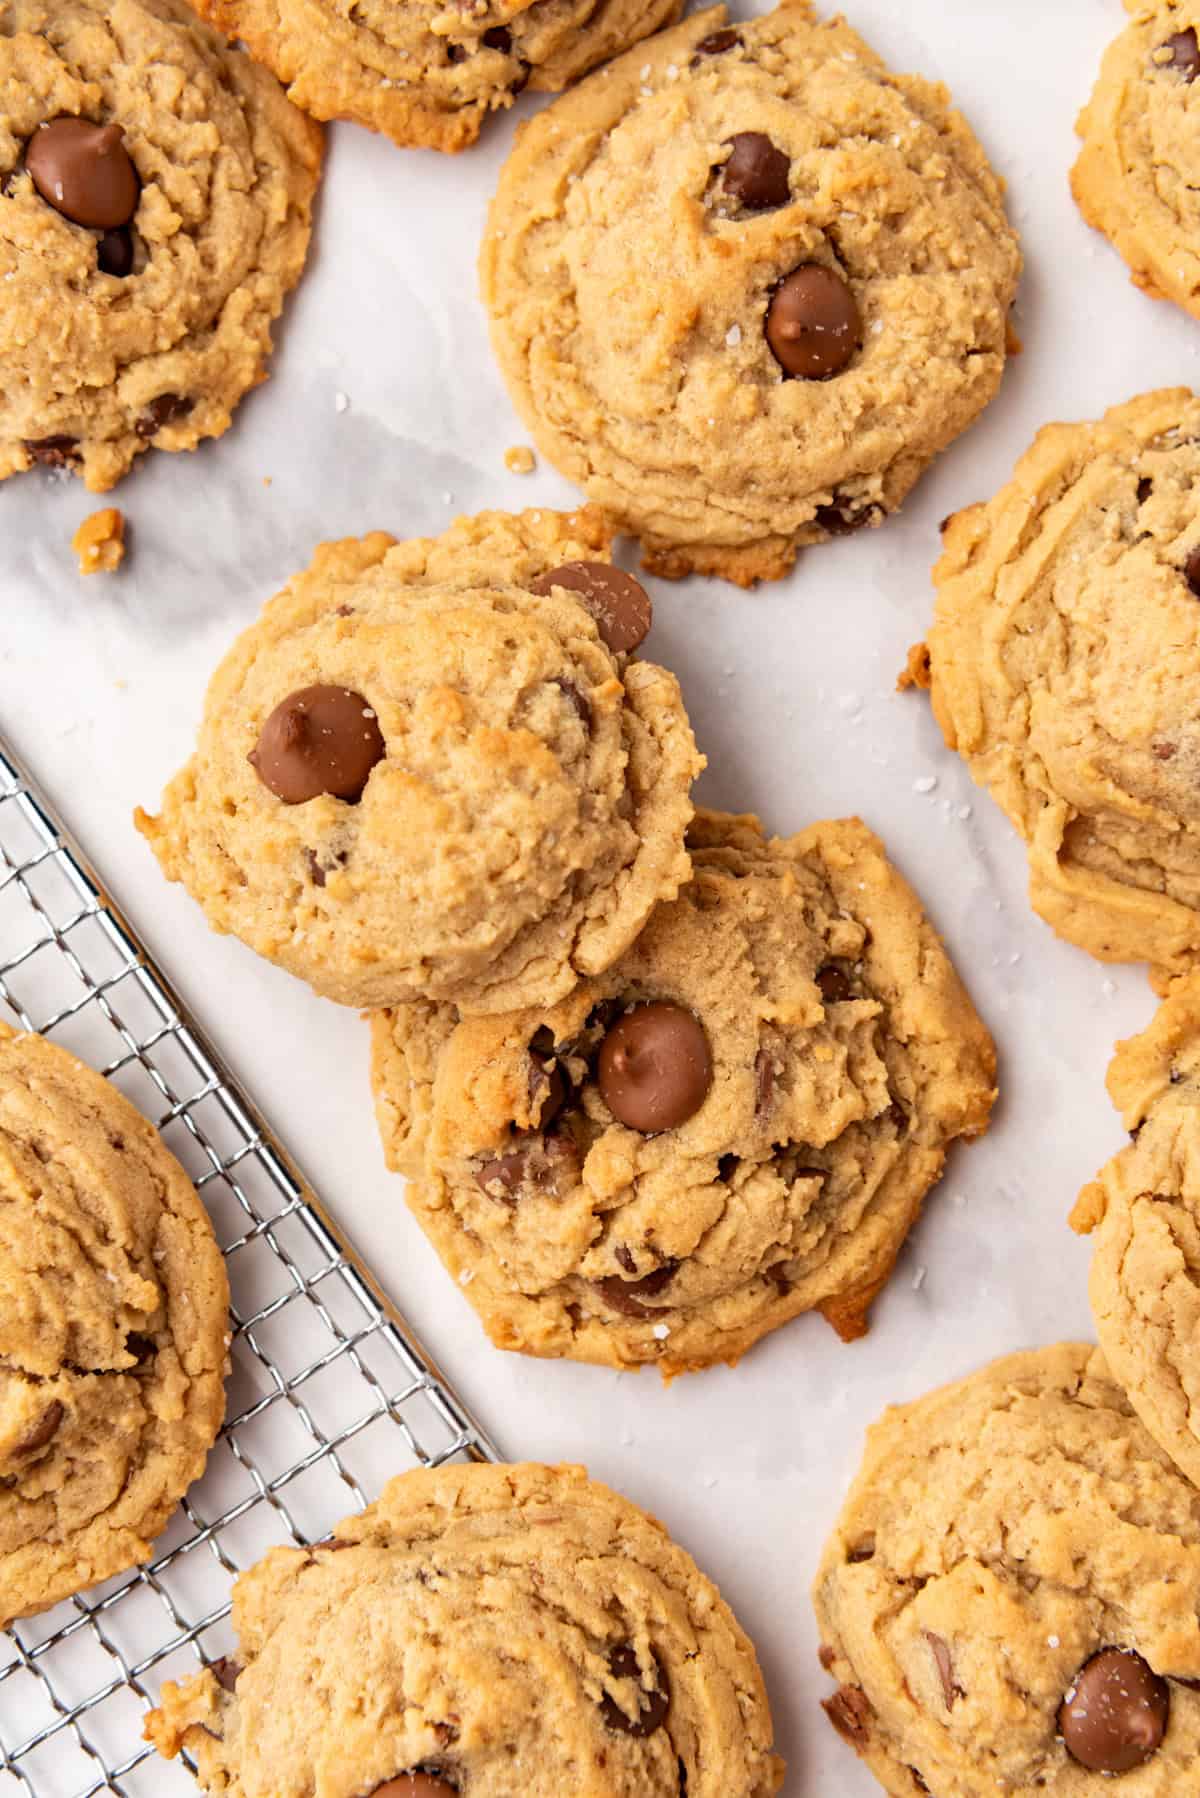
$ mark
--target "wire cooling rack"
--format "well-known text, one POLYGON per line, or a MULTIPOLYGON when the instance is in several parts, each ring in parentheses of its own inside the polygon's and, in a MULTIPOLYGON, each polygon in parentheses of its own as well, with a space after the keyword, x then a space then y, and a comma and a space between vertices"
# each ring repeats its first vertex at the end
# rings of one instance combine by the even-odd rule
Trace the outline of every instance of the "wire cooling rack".
POLYGON ((105 1073, 157 1126, 202 1193, 226 1257, 233 1298, 228 1418, 202 1481, 192 1488, 148 1564, 0 1634, 0 1798, 86 1798, 103 1791, 133 1798, 195 1798, 196 1788, 183 1768, 162 1762, 141 1742, 142 1714, 166 1677, 180 1677, 233 1648, 228 1616, 231 1579, 275 1543, 311 1543, 406 1467, 500 1457, 327 1219, 289 1158, 187 1013, 17 759, 0 739, 0 1013, 60 1044, 105 1073))

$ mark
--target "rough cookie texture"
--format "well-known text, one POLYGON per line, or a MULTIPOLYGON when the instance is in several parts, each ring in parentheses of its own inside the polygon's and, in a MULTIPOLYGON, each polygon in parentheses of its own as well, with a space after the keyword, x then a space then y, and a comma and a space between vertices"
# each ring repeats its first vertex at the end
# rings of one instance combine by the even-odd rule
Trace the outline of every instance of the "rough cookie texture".
POLYGON ((1081 1193, 1070 1221, 1082 1233, 1095 1233, 1089 1292, 1098 1334, 1109 1364, 1149 1432, 1200 1487, 1200 975, 1177 981, 1148 1030, 1120 1044, 1107 1076, 1108 1091, 1133 1139, 1081 1193))
POLYGON ((1124 0, 1132 20, 1106 52, 1095 88, 1075 127, 1084 144, 1071 176, 1072 193, 1088 223, 1108 237, 1127 263, 1135 283, 1153 297, 1169 299, 1200 316, 1200 90, 1193 85, 1200 66, 1196 35, 1200 10, 1191 0, 1124 0))
POLYGON ((224 1265, 207 1216, 187 1177, 149 1124, 107 1081, 55 1045, 0 1024, 0 1627, 150 1558, 152 1544, 189 1484, 199 1477, 223 1418, 228 1296, 224 1265))
POLYGON ((814 1591, 824 1663, 841 1688, 826 1706, 831 1718, 894 1798, 929 1792, 943 1798, 1095 1797, 1108 1783, 1071 1756, 1060 1735, 1059 1712, 1088 1660, 1105 1648, 1132 1650, 1169 1684, 1169 1722, 1158 1751, 1113 1787, 1125 1798, 1176 1798, 1193 1788, 1200 1757, 1200 1695, 1186 1683, 1200 1680, 1200 1496, 1144 1431, 1095 1348, 1068 1344, 1007 1357, 908 1406, 890 1409, 868 1433, 865 1457, 823 1556, 814 1591))
MULTIPOLYGON (((976 140, 939 85, 891 73, 840 17, 819 25, 805 0, 792 0, 767 16, 728 29, 723 7, 710 8, 625 56, 521 127, 494 200, 481 256, 481 280, 496 352, 516 407, 542 452, 643 545, 647 566, 664 575, 712 572, 744 585, 785 574, 800 546, 878 520, 899 503, 932 457, 968 425, 995 392, 1005 362, 1007 317, 1021 262, 996 181, 976 140), (863 339, 846 368, 825 380, 786 378, 763 333, 772 293, 793 269, 812 262, 840 274, 857 304, 863 339), (724 172, 736 134, 765 134, 786 166, 786 202, 756 208, 729 193, 724 172)), ((764 170, 751 180, 745 168, 735 183, 754 200, 784 197, 764 170)))
POLYGON ((228 429, 237 400, 264 377, 272 324, 303 266, 321 150, 320 130, 289 104, 273 77, 227 45, 178 0, 0 0, 0 479, 36 464, 73 468, 93 492, 109 489, 146 447, 185 450, 228 429), (101 232, 72 222, 40 196, 24 163, 25 146, 40 126, 65 115, 120 127, 141 184, 137 210, 118 248, 132 263, 124 276, 101 270, 101 232))
POLYGON ((199 0, 199 11, 247 47, 286 83, 291 100, 319 119, 348 118, 387 135, 398 144, 456 152, 474 143, 489 112, 509 106, 522 90, 559 91, 593 67, 679 16, 683 0, 476 0, 469 6, 434 0, 357 0, 351 8, 334 0, 199 0))
POLYGON ((468 1798, 683 1798, 768 1798, 782 1785, 783 1763, 771 1752, 771 1718, 753 1648, 718 1592, 655 1520, 575 1467, 476 1466, 412 1472, 392 1481, 369 1510, 342 1523, 328 1544, 305 1551, 274 1549, 234 1587, 237 1661, 165 1689, 146 1731, 162 1753, 191 1752, 204 1789, 237 1798, 359 1798, 417 1768, 468 1798))
POLYGON ((595 514, 535 512, 464 517, 439 538, 398 543, 384 533, 324 546, 234 646, 211 681, 196 754, 166 790, 160 817, 136 816, 169 878, 182 881, 213 923, 347 1005, 382 1005, 427 994, 483 1011, 563 995, 578 978, 605 968, 626 948, 659 898, 671 898, 689 873, 683 838, 692 809, 687 791, 701 764, 674 677, 654 665, 613 655, 584 606, 561 589, 535 596, 527 584, 567 560, 608 560, 608 533, 595 514), (265 720, 286 696, 315 682, 334 682, 362 697, 382 733, 385 751, 356 803, 326 793, 294 805, 276 798, 249 763, 265 720))
MULTIPOLYGON (((701 812, 689 833, 695 878, 672 905, 663 905, 617 965, 561 1002, 503 1016, 459 1021, 450 1006, 405 1007, 372 1020, 378 1118, 390 1166, 411 1176, 409 1205, 499 1347, 627 1366, 656 1362, 666 1375, 737 1357, 772 1328, 816 1306, 845 1339, 857 1336, 954 1138, 983 1133, 994 1095, 994 1048, 917 900, 860 821, 821 823, 787 841, 765 839, 756 819, 701 812), (649 1135, 618 1121, 606 1101, 602 1046, 622 1014, 647 1000, 679 1007, 702 1025, 713 1067, 707 1095, 687 1120, 649 1135)), ((660 1084, 671 1088, 670 1043, 660 1084)))
POLYGON ((932 704, 943 733, 1014 823, 1028 845, 1031 903, 1059 934, 1105 961, 1148 961, 1161 972, 1183 972, 1200 954, 1200 719, 1195 701, 1200 674, 1200 515, 1200 401, 1185 388, 1153 392, 1110 410, 1098 423, 1048 425, 1018 463, 1012 481, 988 503, 969 507, 947 522, 943 554, 933 573, 939 596, 928 642, 932 704))

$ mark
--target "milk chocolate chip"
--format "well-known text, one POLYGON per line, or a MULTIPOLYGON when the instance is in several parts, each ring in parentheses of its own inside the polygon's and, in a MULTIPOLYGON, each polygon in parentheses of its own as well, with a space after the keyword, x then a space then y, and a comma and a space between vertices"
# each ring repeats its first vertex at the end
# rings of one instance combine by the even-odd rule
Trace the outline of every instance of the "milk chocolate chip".
MULTIPOLYGON (((597 1288, 611 1307, 627 1316, 642 1318, 652 1314, 654 1309, 642 1303, 642 1298, 655 1296, 664 1290, 673 1278, 679 1266, 678 1260, 669 1260, 640 1279, 627 1281, 619 1276, 610 1276, 597 1281, 597 1288)), ((621 1249, 617 1250, 618 1259, 622 1259, 621 1249)))
POLYGON ((731 153, 722 170, 721 179, 724 191, 748 210, 763 210, 785 205, 790 197, 790 160, 763 132, 739 132, 730 139, 731 153))
POLYGON ((1191 551, 1183 568, 1184 577, 1193 595, 1200 598, 1200 544, 1191 551))
POLYGON ((12 1452, 19 1455, 30 1454, 47 1446, 58 1430, 65 1416, 65 1407, 58 1401, 53 1401, 47 1408, 40 1419, 15 1444, 12 1452))
POLYGON ((97 263, 100 271, 118 278, 126 278, 132 273, 134 262, 134 247, 132 234, 127 228, 121 227, 104 234, 99 240, 97 247, 97 263))
POLYGON ((1169 61, 1161 66, 1172 68, 1184 77, 1185 81, 1190 84, 1200 72, 1200 43, 1195 29, 1190 27, 1167 38, 1161 48, 1171 53, 1169 61))
POLYGON ((444 1798, 448 1794, 456 1794, 459 1789, 440 1773, 424 1769, 417 1769, 397 1776, 374 1789, 368 1798, 444 1798))
POLYGON ((721 54, 740 44, 740 36, 735 28, 726 26, 720 29, 701 40, 696 47, 697 56, 708 56, 721 54))
POLYGON ((623 570, 602 562, 581 561, 567 563, 540 576, 530 583, 530 591, 545 596, 555 587, 564 588, 576 595, 593 618, 603 641, 614 653, 627 653, 638 647, 651 629, 652 605, 646 590, 636 578, 623 570))
POLYGON ((77 224, 110 231, 128 224, 137 209, 140 187, 137 172, 124 144, 121 126, 113 124, 101 126, 80 118, 64 116, 39 126, 27 143, 24 163, 40 196, 63 216, 77 224))
POLYGON ((859 308, 847 283, 839 274, 823 265, 810 262, 795 269, 777 286, 767 311, 765 330, 768 345, 787 375, 797 378, 827 379, 845 370, 863 340, 859 308))
POLYGON ((869 1723, 873 1714, 870 1703, 861 1688, 843 1684, 831 1698, 822 1701, 822 1707, 830 1721, 842 1736, 858 1748, 866 1744, 869 1734, 869 1723))
POLYGON ((1162 1743, 1167 1727, 1170 1702, 1168 1686, 1139 1654, 1110 1646, 1087 1660, 1058 1709, 1058 1727, 1071 1758, 1093 1772, 1116 1774, 1133 1770, 1151 1759, 1162 1743))
POLYGON ((605 1037, 598 1056, 597 1081, 602 1098, 618 1121, 635 1130, 649 1134, 676 1127, 692 1116, 704 1102, 712 1083, 712 1062, 707 1037, 698 1019, 685 1008, 661 1001, 638 1005, 617 1020, 605 1037))
POLYGON ((852 995, 852 987, 850 979, 844 968, 834 963, 830 963, 820 969, 815 976, 815 981, 821 996, 823 1003, 827 1005, 847 1001, 852 995))
POLYGON ((265 721, 256 747, 247 757, 263 784, 285 804, 298 804, 328 794, 354 804, 361 796, 371 772, 387 750, 375 714, 361 695, 339 686, 313 685, 293 693, 279 703, 265 721))
POLYGON ((602 1716, 609 1727, 636 1738, 645 1738, 661 1727, 668 1713, 670 1700, 664 1669, 658 1656, 654 1654, 655 1684, 649 1693, 644 1689, 636 1653, 631 1644, 625 1643, 610 1648, 607 1656, 609 1672, 614 1679, 632 1680, 637 1687, 639 1712, 635 1718, 630 1718, 613 1697, 605 1693, 600 1702, 602 1716))

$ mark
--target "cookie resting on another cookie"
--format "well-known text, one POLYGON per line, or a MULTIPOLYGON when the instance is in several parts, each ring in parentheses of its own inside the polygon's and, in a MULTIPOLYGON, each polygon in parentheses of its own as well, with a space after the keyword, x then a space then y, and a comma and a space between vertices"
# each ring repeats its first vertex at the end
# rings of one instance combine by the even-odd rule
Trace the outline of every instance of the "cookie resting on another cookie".
POLYGON ((943 87, 891 73, 840 17, 819 24, 805 0, 786 0, 774 13, 733 26, 718 5, 624 56, 520 128, 493 203, 479 265, 495 350, 515 405, 541 452, 642 543, 648 567, 658 574, 714 573, 743 585, 786 574, 800 547, 880 520, 903 499, 930 460, 973 420, 998 388, 1020 258, 995 175, 943 87))
POLYGON ((163 1691, 162 1707, 148 1718, 147 1734, 166 1756, 185 1748, 194 1758, 202 1788, 232 1798, 307 1798, 315 1792, 354 1798, 515 1798, 770 1798, 782 1785, 783 1765, 771 1749, 771 1716, 753 1648, 717 1590, 655 1520, 575 1467, 460 1465, 409 1473, 391 1481, 378 1501, 311 1549, 276 1548, 237 1582, 232 1596, 237 1656, 163 1691))
POLYGON ((217 929, 231 932, 336 1001, 375 1006, 429 995, 482 1011, 560 997, 581 977, 602 971, 628 946, 655 905, 686 881, 690 785, 701 766, 675 678, 652 663, 627 659, 650 625, 649 598, 636 580, 608 565, 609 534, 595 514, 536 511, 463 518, 439 537, 399 543, 384 533, 324 546, 233 646, 211 682, 196 754, 166 790, 160 817, 137 816, 168 877, 182 881, 217 929))
POLYGON ((144 1561, 187 1487, 200 1476, 223 1417, 229 1295, 224 1266, 207 1214, 186 1176, 153 1129, 115 1088, 60 1047, 0 1024, 0 1438, 0 1628, 144 1561))
POLYGON ((1125 0, 1132 19, 1107 50, 1094 91, 1076 124, 1084 144, 1070 178, 1074 196, 1087 222, 1108 237, 1128 265, 1137 285, 1156 298, 1168 298, 1200 317, 1200 89, 1193 87, 1200 70, 1200 7, 1191 0, 1125 0))
POLYGON ((1200 1495, 1146 1433, 1096 1349, 1068 1343, 1004 1358, 959 1382, 886 1414, 869 1432, 864 1460, 823 1555, 814 1590, 823 1664, 841 1686, 824 1708, 893 1798, 929 1792, 940 1798, 1098 1798, 1108 1775, 1124 1775, 1112 1790, 1132 1798, 1181 1798, 1195 1789, 1200 1735, 1200 1495))
POLYGON ((969 507, 946 522, 944 552, 933 574, 938 593, 925 670, 915 651, 916 679, 931 686, 932 705, 947 742, 1002 807, 1028 844, 1031 903, 1059 934, 1104 961, 1149 961, 1160 976, 1181 972, 1200 959, 1200 401, 1186 388, 1154 392, 1112 409, 1098 422, 1048 425, 1018 463, 1013 478, 989 503, 969 507))
POLYGON ((461 1020, 450 1006, 413 1005, 373 1019, 376 1107, 389 1164, 410 1176, 408 1203, 499 1347, 625 1366, 654 1363, 667 1375, 738 1357, 771 1329, 814 1307, 847 1339, 857 1336, 954 1138, 984 1132, 994 1096, 993 1045, 916 899, 871 833, 856 820, 817 824, 789 841, 767 841, 755 819, 701 812, 689 836, 695 878, 674 903, 661 906, 621 961, 562 1000, 504 1016, 461 1020))
POLYGON ((0 479, 37 464, 78 471, 93 492, 110 488, 148 446, 181 451, 227 430, 237 401, 264 378, 272 324, 303 267, 321 155, 320 130, 289 104, 275 79, 202 25, 180 0, 0 0, 0 479))
POLYGON ((351 7, 338 0, 198 0, 198 11, 247 47, 288 85, 289 98, 318 119, 346 118, 388 135, 396 144, 456 152, 474 143, 490 111, 508 107, 522 90, 559 92, 589 70, 679 16, 683 0, 476 0, 470 5, 445 5, 439 0, 359 0, 351 7))
POLYGON ((1120 1044, 1107 1076, 1108 1091, 1133 1139, 1081 1193, 1070 1220, 1078 1231, 1095 1235, 1089 1294, 1102 1350, 1145 1426, 1194 1483, 1200 1486, 1200 974, 1177 980, 1148 1030, 1120 1044))

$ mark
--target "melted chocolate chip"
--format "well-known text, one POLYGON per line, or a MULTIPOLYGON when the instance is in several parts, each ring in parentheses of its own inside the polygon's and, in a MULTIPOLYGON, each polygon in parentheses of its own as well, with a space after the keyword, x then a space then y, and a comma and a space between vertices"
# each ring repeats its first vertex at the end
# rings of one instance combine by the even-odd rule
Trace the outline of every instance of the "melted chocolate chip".
POLYGON ((1087 1660, 1058 1709, 1058 1727, 1071 1758, 1092 1771, 1114 1775, 1133 1770, 1151 1759, 1162 1743, 1168 1723, 1170 1698, 1167 1682, 1158 1676, 1141 1656, 1134 1652, 1109 1646, 1087 1660))
POLYGON ((614 1249, 614 1255, 620 1265, 631 1275, 636 1275, 636 1262, 630 1249, 624 1244, 617 1244, 614 1249))
POLYGON ((720 29, 701 40, 696 46, 696 57, 722 54, 741 43, 740 35, 735 28, 726 26, 720 29))
POLYGON ((375 1788, 366 1798, 443 1798, 449 1794, 456 1794, 459 1788, 449 1780, 442 1770, 426 1767, 421 1767, 401 1774, 375 1788))
POLYGON ((765 133, 750 131, 735 134, 730 140, 731 152, 721 171, 721 184, 725 193, 747 210, 756 211, 780 207, 790 200, 790 160, 765 133))
POLYGON ((936 1667, 942 1688, 945 1703, 948 1710, 952 1709, 957 1699, 965 1694, 954 1678, 952 1658, 948 1645, 942 1637, 930 1631, 923 1631, 925 1639, 930 1648, 936 1667))
POLYGON ((768 345, 787 377, 828 380, 846 369, 862 342, 862 324, 858 306, 846 281, 835 271, 815 262, 795 268, 776 288, 766 313, 765 332, 768 345))
POLYGON ((290 694, 276 706, 264 723, 256 746, 248 758, 263 785, 285 804, 299 804, 325 794, 355 804, 361 797, 373 768, 385 757, 386 745, 375 714, 362 695, 344 687, 316 684, 290 694))
POLYGON ((513 1196, 524 1179, 528 1163, 529 1150, 525 1148, 486 1161, 476 1174, 476 1184, 488 1197, 499 1198, 506 1203, 514 1202, 513 1196), (498 1186, 503 1189, 500 1193, 494 1189, 498 1186))
POLYGON ((704 1028, 692 1012, 673 1004, 654 1002, 638 1005, 618 1019, 602 1040, 597 1065, 597 1082, 601 1096, 616 1120, 647 1135, 679 1126, 699 1110, 711 1088, 713 1073, 711 1054, 704 1028))
POLYGON ((148 403, 135 422, 135 432, 142 439, 149 440, 162 428, 189 414, 193 409, 196 402, 193 398, 172 393, 163 393, 148 403))
POLYGON ((65 1407, 58 1401, 52 1401, 42 1415, 13 1446, 12 1453, 19 1455, 31 1454, 47 1446, 59 1429, 65 1416, 65 1407))
POLYGON ((229 1657, 222 1657, 210 1664, 210 1670, 220 1686, 229 1694, 234 1692, 237 1679, 242 1671, 242 1666, 236 1659, 229 1657))
POLYGON ((1189 588, 1195 597, 1200 597, 1200 544, 1190 552, 1184 565, 1183 574, 1189 588))
POLYGON ((38 193, 54 209, 73 223, 108 231, 127 225, 137 210, 140 188, 138 175, 123 141, 123 132, 119 124, 97 125, 85 119, 63 116, 38 127, 26 145, 25 164, 38 193))
POLYGON ((328 874, 345 864, 347 857, 346 851, 333 852, 331 859, 324 863, 319 858, 316 851, 310 848, 305 851, 306 863, 312 885, 322 889, 326 886, 328 874))
POLYGON ((661 1660, 652 1650, 655 1669, 655 1684, 648 1693, 643 1686, 636 1652, 630 1643, 621 1643, 610 1649, 607 1656, 609 1672, 613 1679, 633 1681, 637 1689, 638 1714, 632 1719, 612 1696, 605 1692, 600 1702, 600 1710, 606 1724, 613 1729, 636 1738, 647 1737, 662 1726, 668 1713, 670 1701, 669 1690, 661 1660))
POLYGON ((678 1260, 669 1260, 639 1280, 627 1281, 618 1276, 609 1276, 596 1282, 597 1289, 612 1308, 627 1316, 641 1318, 653 1313, 655 1309, 640 1302, 643 1298, 656 1296, 664 1290, 677 1272, 679 1264, 678 1260))
POLYGON ((69 466, 78 460, 78 439, 68 435, 55 435, 37 440, 24 440, 24 448, 35 464, 53 468, 69 466))
POLYGON ((833 962, 819 969, 815 976, 815 982, 825 1005, 844 1002, 852 997, 852 983, 845 969, 833 962))
POLYGON ((1167 37, 1161 48, 1170 51, 1170 61, 1159 66, 1171 68, 1181 75, 1188 84, 1192 83, 1200 72, 1200 43, 1195 29, 1191 27, 1167 37))
POLYGON ((652 606, 649 595, 637 579, 623 570, 602 562, 581 561, 564 564, 539 576, 530 583, 530 592, 541 595, 549 594, 555 587, 567 590, 577 597, 594 620, 602 640, 614 654, 629 653, 640 645, 652 626, 652 606))
POLYGON ((534 1127, 545 1131, 562 1110, 569 1095, 569 1087, 561 1068, 556 1064, 548 1070, 539 1060, 534 1059, 531 1064, 529 1079, 530 1102, 534 1110, 534 1127))
POLYGON ((832 1697, 822 1702, 822 1707, 836 1730, 856 1747, 864 1746, 868 1740, 870 1720, 873 1714, 870 1704, 862 1690, 858 1687, 843 1685, 832 1697))

